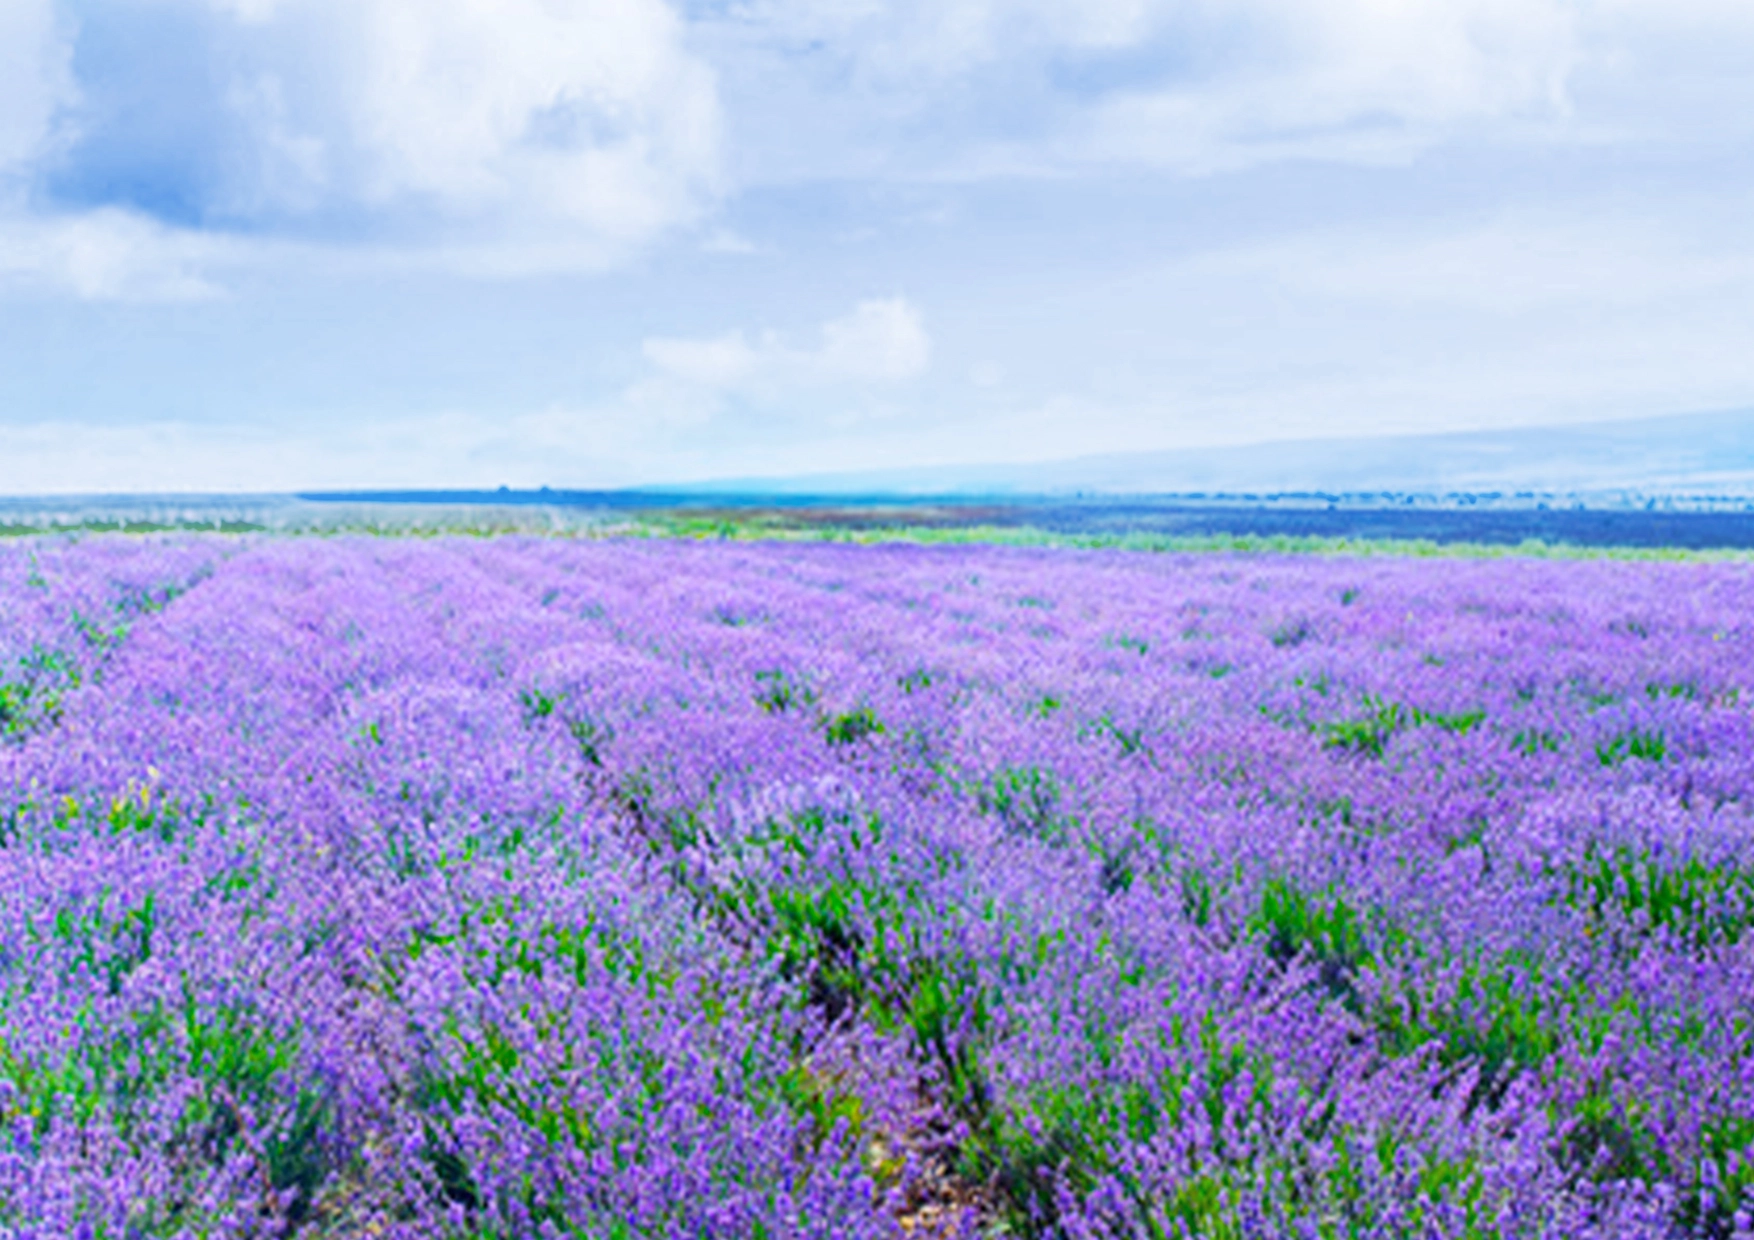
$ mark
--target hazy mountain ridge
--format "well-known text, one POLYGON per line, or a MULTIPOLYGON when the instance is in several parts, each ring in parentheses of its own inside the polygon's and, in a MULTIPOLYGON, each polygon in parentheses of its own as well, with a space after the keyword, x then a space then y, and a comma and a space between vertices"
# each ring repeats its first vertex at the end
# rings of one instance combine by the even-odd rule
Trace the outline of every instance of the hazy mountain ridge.
POLYGON ((1679 494, 1754 497, 1754 409, 1563 426, 1368 438, 1287 441, 1232 447, 1092 455, 1036 464, 974 464, 762 478, 721 479, 663 489, 691 493, 845 494, 1116 495, 1130 494, 1279 495, 1299 493, 1334 495, 1476 495, 1504 493, 1580 496, 1620 493, 1624 499, 1679 494))

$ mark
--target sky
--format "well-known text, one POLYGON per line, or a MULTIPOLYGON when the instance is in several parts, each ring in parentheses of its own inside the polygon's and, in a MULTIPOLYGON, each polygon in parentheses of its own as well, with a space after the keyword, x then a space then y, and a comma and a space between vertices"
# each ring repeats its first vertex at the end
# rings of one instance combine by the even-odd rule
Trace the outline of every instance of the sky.
POLYGON ((1754 406, 1754 3, 1729 0, 0 0, 0 493, 249 492, 365 487, 601 487, 1344 437, 1572 423, 1754 406))

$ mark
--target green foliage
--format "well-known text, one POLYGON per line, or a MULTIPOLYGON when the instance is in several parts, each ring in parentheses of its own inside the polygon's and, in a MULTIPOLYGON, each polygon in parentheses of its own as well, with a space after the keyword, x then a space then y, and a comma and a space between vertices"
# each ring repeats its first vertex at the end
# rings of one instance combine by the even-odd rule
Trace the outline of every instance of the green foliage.
POLYGON ((58 700, 46 697, 38 700, 33 684, 21 682, 0 682, 0 736, 12 737, 21 736, 35 729, 45 715, 51 717, 58 713, 58 700))
POLYGON ((1429 712, 1416 709, 1411 713, 1415 726, 1434 726, 1454 734, 1463 735, 1471 731, 1485 720, 1485 711, 1477 709, 1472 711, 1451 713, 1429 712))
POLYGON ((1366 694, 1363 703, 1368 714, 1359 719, 1335 721, 1323 725, 1320 730, 1324 746, 1378 758, 1382 756, 1389 740, 1406 722, 1407 714, 1399 704, 1384 701, 1366 694))
POLYGON ((1111 1077, 1112 1033, 1100 1024, 1085 1025, 1082 1032, 1103 1071, 1085 1080, 1035 1082, 1022 1097, 995 1106, 989 1124, 977 1130, 963 1152, 964 1174, 997 1189, 1006 1234, 1053 1237, 1063 1190, 1082 1197, 1104 1181, 1117 1182, 1128 1205, 1127 1234, 1166 1238, 1178 1236, 1239 1236, 1236 1211, 1242 1188, 1257 1172, 1249 1166, 1259 1155, 1233 1146, 1218 1134, 1245 1129, 1268 1114, 1277 1076, 1272 1058, 1224 1035, 1214 1015, 1191 1030, 1178 1019, 1164 1032, 1176 1052, 1170 1065, 1152 1077, 1111 1077), (1115 1158, 1116 1150, 1185 1128, 1199 1115, 1216 1138, 1210 1170, 1189 1180, 1168 1198, 1148 1195, 1115 1158))
POLYGON ((1194 924, 1203 928, 1208 927, 1212 922, 1214 906, 1214 886, 1208 874, 1199 867, 1190 866, 1181 870, 1179 878, 1183 914, 1194 924))
POLYGON ((1301 645, 1314 634, 1314 628, 1305 617, 1296 617, 1280 623, 1268 635, 1272 645, 1278 648, 1289 648, 1301 645))
POLYGON ((1736 944, 1754 923, 1754 870, 1732 861, 1707 862, 1695 856, 1669 857, 1627 847, 1611 850, 1591 850, 1582 861, 1562 868, 1565 903, 1599 925, 1609 916, 1628 926, 1671 931, 1698 951, 1719 944, 1736 944))
MULTIPOLYGON (((150 788, 143 787, 128 794, 112 798, 106 812, 100 816, 101 828, 112 835, 149 835, 164 843, 170 843, 185 829, 191 816, 180 807, 153 795, 150 788)), ((194 821, 200 821, 201 815, 197 812, 192 816, 194 821)))
MULTIPOLYGON (((126 637, 130 627, 129 621, 124 619, 107 623, 86 616, 76 610, 72 614, 72 623, 88 646, 100 657, 107 654, 120 645, 126 637)), ((118 611, 125 615, 129 614, 118 606, 118 611)))
POLYGON ((157 897, 149 891, 137 906, 113 907, 108 891, 83 906, 68 904, 56 910, 47 937, 61 948, 70 967, 104 980, 106 994, 112 997, 119 995, 128 976, 151 958, 158 921, 157 897))
POLYGON ((780 713, 813 705, 816 699, 813 691, 805 682, 781 668, 756 671, 754 677, 756 684, 755 701, 760 708, 770 713, 780 713))
POLYGON ((1250 933, 1262 940, 1268 957, 1281 965, 1301 959, 1317 966, 1320 983, 1328 993, 1354 1009, 1359 1007, 1355 981, 1358 970, 1372 959, 1363 915, 1340 893, 1333 890, 1317 893, 1307 892, 1292 879, 1273 876, 1262 885, 1257 909, 1245 923, 1250 933))
POLYGON ((921 667, 913 670, 900 677, 897 683, 903 692, 911 695, 931 687, 941 679, 940 675, 930 669, 921 667))
POLYGON ((1140 846, 1137 838, 1129 838, 1117 844, 1102 840, 1092 840, 1091 850, 1098 864, 1098 879, 1104 894, 1112 896, 1127 892, 1132 886, 1136 878, 1137 860, 1140 846))
POLYGON ((609 728, 588 717, 579 717, 568 722, 568 731, 577 745, 581 756, 588 764, 599 767, 603 765, 604 748, 613 734, 609 728))
POLYGON ((1145 730, 1143 726, 1127 727, 1119 723, 1107 712, 1080 728, 1079 735, 1080 740, 1090 737, 1107 737, 1113 740, 1119 748, 1120 757, 1128 757, 1146 751, 1145 730))
MULTIPOLYGON (((707 537, 770 541, 822 541, 859 544, 982 545, 1092 549, 1112 548, 1159 553, 1221 553, 1263 555, 1299 554, 1329 557, 1405 557, 1421 559, 1534 559, 1654 562, 1748 562, 1751 553, 1738 549, 1699 550, 1671 547, 1602 547, 1526 540, 1518 544, 1438 542, 1432 540, 1308 535, 1167 535, 1143 532, 1074 534, 1026 526, 853 526, 811 519, 803 512, 791 523, 766 511, 707 520, 676 513, 647 512, 633 524, 579 530, 606 536, 707 537)), ((1358 598, 1357 589, 1342 594, 1343 605, 1358 598)), ((374 528, 367 532, 398 532, 374 528)))
POLYGON ((579 711, 576 704, 569 705, 567 698, 532 687, 520 691, 519 698, 525 725, 535 726, 549 719, 565 719, 567 730, 577 745, 581 757, 590 765, 599 767, 603 765, 604 749, 614 733, 608 726, 579 711))
MULTIPOLYGON (((493 943, 491 950, 477 951, 473 965, 495 986, 513 975, 537 978, 568 977, 582 986, 597 974, 623 982, 651 997, 668 991, 675 985, 676 971, 650 956, 644 942, 605 918, 575 923, 543 922, 527 930, 508 931, 518 910, 501 902, 486 902, 463 913, 453 930, 421 930, 409 940, 405 952, 411 961, 434 949, 465 950, 481 931, 492 928, 492 933, 480 937, 493 943)), ((394 986, 399 975, 398 963, 393 958, 383 961, 388 984, 394 986)))
POLYGON ((976 789, 976 801, 980 812, 997 816, 1008 833, 1032 837, 1052 845, 1063 845, 1070 837, 1075 821, 1061 810, 1062 795, 1059 783, 1052 773, 1036 767, 1007 767, 1001 768, 983 785, 976 789))
POLYGON ((838 715, 829 720, 826 726, 826 736, 829 744, 835 746, 848 746, 884 732, 884 726, 871 708, 863 707, 856 710, 838 715))
POLYGON ((1463 1240, 1496 1240, 1501 1234, 1478 1162, 1470 1155, 1455 1159, 1433 1153, 1389 1126, 1365 1134, 1347 1126, 1332 1132, 1336 1163, 1324 1182, 1332 1204, 1312 1218, 1310 1234, 1326 1240, 1352 1240, 1364 1236, 1408 1237, 1441 1234, 1463 1240), (1368 1189, 1371 1182, 1402 1177, 1412 1173, 1419 1193, 1405 1212, 1368 1189), (1448 1229, 1459 1221, 1460 1232, 1448 1229), (1449 1226, 1438 1229, 1438 1218, 1449 1226))
MULTIPOLYGON (((266 1184, 291 1202, 286 1215, 294 1224, 303 1218, 337 1164, 328 1138, 335 1117, 322 1089, 304 1083, 298 1030, 272 1030, 251 1007, 230 1004, 208 1005, 190 997, 179 1012, 158 1003, 134 1015, 123 1028, 109 1025, 88 1004, 74 1018, 70 1047, 58 1057, 22 1055, 0 1035, 0 1078, 11 1084, 11 1111, 40 1137, 54 1121, 111 1125, 125 1143, 140 1140, 144 1132, 163 1133, 162 1116, 152 1112, 173 1082, 193 1082, 170 1129, 174 1165, 184 1168, 198 1185, 203 1169, 220 1167, 243 1151, 255 1160, 266 1184)), ((182 1234, 205 1223, 199 1203, 179 1194, 141 1206, 143 1234, 182 1234)))
POLYGON ((558 704, 558 699, 536 688, 527 688, 519 692, 519 700, 523 710, 526 724, 552 716, 558 704))
POLYGON ((1647 695, 1655 702, 1666 698, 1690 701, 1696 700, 1700 695, 1698 687, 1692 680, 1670 682, 1650 682, 1645 686, 1647 695))
POLYGON ((1551 975, 1540 958, 1521 951, 1501 955, 1479 954, 1455 963, 1453 981, 1440 1002, 1411 988, 1369 1013, 1383 1051, 1394 1056, 1433 1048, 1439 1063, 1454 1070, 1452 1080, 1470 1070, 1474 1073, 1469 1105, 1495 1104, 1515 1074, 1544 1068, 1563 1039, 1576 1038, 1588 1046, 1598 1046, 1614 1012, 1602 1009, 1591 986, 1576 978, 1551 975))
POLYGON ((964 1154, 972 1170, 998 1187, 1008 1226, 1018 1235, 1043 1235, 1043 1221, 1053 1219, 1059 1211, 1058 1190, 1062 1185, 1081 1197, 1116 1170, 1113 1155, 1124 1140, 1149 1141, 1162 1129, 1180 1124, 1185 1076, 1158 1082, 1118 1082, 1106 1087, 1086 1082, 1041 1084, 1014 1110, 1007 1110, 994 1124, 984 1143, 964 1154))
POLYGON ((810 1000, 836 1018, 869 997, 871 987, 879 981, 868 955, 882 955, 880 946, 875 952, 854 916, 872 896, 872 903, 882 904, 882 896, 852 881, 840 880, 797 889, 770 889, 767 900, 769 952, 778 958, 783 976, 808 983, 810 1000))
POLYGON ((727 602, 716 605, 710 613, 714 620, 729 627, 740 628, 765 622, 770 618, 765 611, 757 607, 742 606, 735 603, 727 602))
POLYGON ((1361 718, 1325 723, 1319 730, 1325 747, 1381 758, 1390 739, 1403 728, 1432 726, 1459 735, 1470 732, 1485 720, 1484 710, 1448 713, 1406 707, 1366 693, 1361 700, 1366 712, 1361 718))
POLYGON ((0 680, 0 739, 20 740, 53 727, 61 717, 65 695, 80 686, 84 676, 79 663, 66 653, 39 645, 18 661, 18 674, 14 680, 0 680))
POLYGON ((761 881, 743 875, 701 889, 701 898, 776 964, 782 976, 802 986, 804 1001, 836 1017, 874 1004, 880 1009, 899 992, 911 952, 909 896, 850 863, 855 856, 877 848, 883 837, 882 820, 815 808, 771 822, 736 845, 733 851, 767 872, 761 881))
POLYGON ((1316 825, 1328 827, 1335 825, 1348 829, 1354 829, 1358 824, 1358 811, 1354 799, 1350 796, 1317 799, 1311 807, 1313 814, 1312 822, 1316 825))
POLYGON ((981 1060, 982 1043, 992 1028, 992 1000, 973 963, 965 959, 922 956, 911 962, 905 999, 899 1012, 921 1055, 940 1070, 945 1099, 954 1112, 977 1129, 990 1123, 991 1092, 981 1060))
POLYGON ((1595 751, 1599 762, 1604 766, 1617 765, 1629 758, 1660 763, 1667 755, 1668 750, 1666 738, 1660 731, 1639 729, 1633 729, 1616 735, 1608 741, 1596 744, 1595 751))
POLYGON ((1526 757, 1533 757, 1542 752, 1558 752, 1563 738, 1549 731, 1536 728, 1530 728, 1516 732, 1512 739, 1512 748, 1526 757))
POLYGON ((1754 1143, 1754 1116, 1728 1110, 1710 1095, 1700 1100, 1702 1113, 1696 1155, 1682 1155, 1664 1135, 1661 1109, 1639 1095, 1635 1084, 1611 1075, 1587 1080, 1569 1107, 1553 1108, 1558 1130, 1565 1134, 1559 1157, 1579 1175, 1598 1183, 1669 1183, 1677 1190, 1672 1214, 1682 1236, 1729 1237, 1736 1232, 1736 1214, 1754 1205, 1754 1169, 1746 1155, 1754 1143))
MULTIPOLYGON (((864 1101, 856 1091, 846 1088, 842 1083, 804 1063, 799 1063, 781 1075, 778 1082, 779 1095, 791 1112, 809 1123, 809 1142, 816 1149, 837 1136, 858 1141, 868 1132, 868 1118, 864 1101)), ((902 1169, 896 1164, 881 1161, 869 1168, 880 1181, 893 1178, 902 1169)))
MULTIPOLYGON (((535 1133, 555 1148, 590 1153, 614 1148, 623 1157, 644 1138, 646 1116, 665 1104, 668 1082, 665 1060, 616 1020, 580 1025, 544 1019, 516 1032, 506 1024, 450 1012, 422 1034, 433 1050, 414 1070, 412 1102, 423 1118, 426 1135, 421 1154, 442 1199, 472 1212, 490 1204, 484 1183, 458 1153, 451 1127, 453 1116, 466 1111, 503 1116, 535 1133), (531 1037, 540 1049, 534 1060, 526 1048, 531 1037)), ((569 980, 581 986, 618 982, 632 993, 620 1020, 632 1019, 640 1003, 690 1002, 711 1024, 723 1019, 725 1005, 706 982, 684 999, 680 994, 681 971, 658 950, 608 917, 525 924, 521 907, 501 898, 472 906, 451 928, 425 928, 406 941, 410 961, 436 949, 454 957, 488 986, 498 988, 512 978, 569 980)), ((523 1195, 522 1205, 536 1219, 564 1222, 568 1210, 525 1187, 500 1185, 495 1192, 523 1195)), ((400 966, 393 956, 384 960, 386 985, 398 986, 400 966)), ((778 1104, 781 1083, 766 1082, 778 1104)))

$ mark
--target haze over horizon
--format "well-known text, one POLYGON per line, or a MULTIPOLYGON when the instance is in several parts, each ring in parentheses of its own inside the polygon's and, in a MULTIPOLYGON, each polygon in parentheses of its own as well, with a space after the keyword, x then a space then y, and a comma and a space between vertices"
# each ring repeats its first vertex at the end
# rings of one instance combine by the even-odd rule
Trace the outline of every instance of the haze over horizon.
POLYGON ((600 487, 1209 452, 1231 445, 1515 431, 1754 408, 1754 164, 1745 158, 1754 124, 1754 8, 1729 0, 1461 0, 1191 3, 1186 0, 977 0, 830 4, 791 0, 191 0, 9 0, 0 10, 0 494, 424 487, 600 487))

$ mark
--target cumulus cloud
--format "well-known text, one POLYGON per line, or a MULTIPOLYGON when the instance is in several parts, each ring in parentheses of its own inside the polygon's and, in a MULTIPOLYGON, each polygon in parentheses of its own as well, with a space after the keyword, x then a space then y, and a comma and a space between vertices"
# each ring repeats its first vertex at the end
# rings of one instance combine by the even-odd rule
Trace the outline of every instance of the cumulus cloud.
POLYGON ((0 55, 29 61, 16 89, 0 63, 0 91, 29 91, 24 101, 1 100, 0 154, 28 167, 36 197, 64 216, 99 208, 130 212, 174 228, 408 249, 449 256, 498 247, 524 252, 537 267, 599 264, 698 214, 719 189, 720 122, 713 73, 685 47, 683 23, 663 0, 175 0, 144 8, 133 0, 93 0, 78 6, 76 95, 62 100, 68 140, 51 153, 40 142, 55 76, 55 14, 44 0, 11 0, 0 17, 0 55))
POLYGON ((793 156, 947 176, 1049 169, 1093 162, 1157 164, 1198 173, 1281 157, 1375 158, 1419 148, 1462 126, 1562 117, 1568 76, 1578 57, 1576 6, 1566 0, 1108 0, 902 0, 898 3, 825 5, 809 0, 750 0, 718 24, 720 36, 768 67, 744 78, 745 89, 785 71, 811 99, 786 105, 815 135, 817 149, 793 156))
POLYGON ((425 199, 462 214, 536 209, 615 239, 639 239, 686 216, 712 179, 717 149, 717 116, 711 73, 681 47, 681 23, 660 0, 583 0, 569 4, 514 0, 486 5, 467 0, 332 0, 337 23, 353 24, 361 46, 372 51, 347 76, 352 105, 329 141, 347 146, 360 162, 353 191, 370 204, 425 199))
POLYGON ((1567 82, 1579 54, 1571 7, 1560 0, 1415 0, 1389 5, 1363 0, 1317 4, 1258 3, 1261 35, 1254 47, 1195 76, 1112 91, 1078 116, 1060 134, 1054 148, 1063 159, 1125 160, 1167 164, 1197 173, 1285 157, 1401 158, 1461 129, 1556 123, 1568 110, 1567 82))
POLYGON ((36 220, 22 217, 0 225, 0 278, 27 286, 68 291, 85 300, 165 302, 204 300, 220 295, 221 291, 205 272, 228 246, 212 238, 167 228, 140 214, 113 209, 100 209, 65 217, 36 220))
MULTIPOLYGON (((737 82, 737 169, 751 177, 809 178, 855 162, 956 175, 1101 161, 1157 163, 1196 170, 1288 155, 1410 149, 1457 125, 1563 111, 1566 81, 1580 49, 1575 5, 1555 0, 931 0, 826 5, 818 0, 750 0, 678 14, 666 0, 166 0, 11 0, 0 8, 0 167, 28 168, 39 194, 66 212, 101 206, 135 211, 176 227, 395 242, 453 256, 485 241, 529 256, 501 266, 599 263, 703 213, 729 188, 719 78, 737 82), (51 160, 47 138, 56 114, 65 120, 51 160)), ((1713 0, 1690 0, 1697 24, 1719 21, 1713 0)), ((1629 0, 1600 20, 1649 21, 1629 0)))
MULTIPOLYGON (((855 178, 872 183, 1139 168, 1202 176, 1279 160, 1400 161, 1449 138, 1722 143, 1754 127, 1754 81, 1743 69, 1754 44, 1754 9, 1739 0, 973 0, 158 0, 0 0, 0 246, 14 275, 24 267, 86 296, 133 295, 217 283, 198 238, 225 235, 239 261, 324 247, 378 260, 496 276, 603 268, 679 228, 708 253, 760 249, 712 217, 718 203, 751 185, 855 178), (162 273, 99 279, 67 254, 100 252, 132 254, 97 265, 162 273), (16 254, 32 237, 57 241, 31 263, 16 254)), ((734 337, 700 345, 699 368, 777 375, 785 344, 734 337)))
POLYGON ((69 60, 70 42, 50 0, 8 0, 0 6, 0 179, 42 154, 49 138, 55 112, 72 94, 69 60))
POLYGON ((702 388, 724 392, 771 393, 797 389, 894 383, 919 376, 930 365, 931 343, 917 309, 903 297, 860 301, 847 315, 822 323, 816 344, 796 347, 779 333, 767 332, 752 340, 741 330, 710 338, 650 338, 643 343, 644 356, 666 376, 702 388))
POLYGON ((953 178, 1076 171, 1095 165, 1152 167, 1201 176, 1286 159, 1398 162, 1457 137, 1475 143, 1667 141, 1692 148, 1741 142, 1754 127, 1754 79, 1745 70, 1754 48, 1754 7, 1739 0, 1109 0, 892 0, 886 3, 821 3, 817 0, 743 0, 701 20, 724 65, 732 108, 764 117, 773 149, 743 158, 759 177, 785 182, 815 175, 894 175, 953 178))
POLYGON ((824 4, 814 0, 757 0, 731 8, 730 17, 793 50, 804 49, 836 59, 854 70, 861 85, 916 84, 927 78, 954 78, 992 61, 1015 57, 1044 46, 1099 50, 1127 47, 1146 38, 1171 6, 1158 0, 897 0, 891 3, 824 4))

